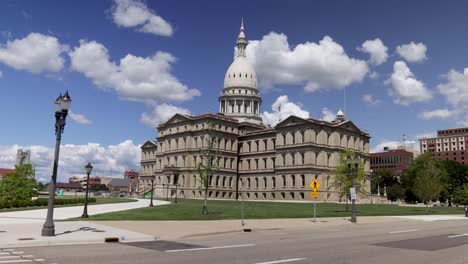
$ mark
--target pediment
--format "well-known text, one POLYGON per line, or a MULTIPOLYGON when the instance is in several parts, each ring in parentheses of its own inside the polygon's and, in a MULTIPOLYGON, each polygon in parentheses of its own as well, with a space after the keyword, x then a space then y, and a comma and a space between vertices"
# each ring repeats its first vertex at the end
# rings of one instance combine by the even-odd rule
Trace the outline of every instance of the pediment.
POLYGON ((177 114, 179 113, 176 114, 169 119, 164 125, 165 125, 181 122, 185 121, 190 120, 189 118, 181 114, 177 114))
POLYGON ((349 130, 354 131, 360 133, 364 132, 351 121, 349 120, 347 121, 342 123, 338 125, 338 127, 349 130))
POLYGON ((143 150, 143 148, 147 148, 156 147, 157 146, 156 142, 149 140, 150 141, 146 141, 141 147, 143 150))
POLYGON ((275 128, 291 126, 300 124, 304 124, 308 123, 308 121, 302 118, 295 116, 292 115, 290 116, 276 125, 275 128))

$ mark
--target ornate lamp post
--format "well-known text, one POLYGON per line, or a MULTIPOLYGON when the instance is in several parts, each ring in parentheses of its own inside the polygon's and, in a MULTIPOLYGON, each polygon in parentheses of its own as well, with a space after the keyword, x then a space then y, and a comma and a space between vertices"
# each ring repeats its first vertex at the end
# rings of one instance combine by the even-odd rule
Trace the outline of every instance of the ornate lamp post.
POLYGON ((55 236, 55 228, 53 220, 53 214, 55 198, 56 183, 59 153, 61 138, 66 122, 65 121, 72 101, 67 90, 63 97, 60 93, 60 95, 56 100, 54 104, 56 108, 55 117, 56 121, 55 124, 56 144, 55 149, 53 171, 50 183, 49 184, 49 196, 47 216, 46 220, 44 224, 41 232, 42 236, 55 236))
POLYGON ((88 163, 85 167, 87 174, 86 190, 85 201, 84 209, 83 213, 81 217, 84 218, 88 218, 87 208, 88 204, 89 185, 89 181, 90 175, 92 171, 93 167, 90 163, 89 161, 88 163))
POLYGON ((351 194, 352 204, 352 214, 350 222, 355 223, 357 222, 356 216, 355 199, 356 193, 355 186, 354 177, 357 176, 359 163, 359 160, 356 156, 353 160, 352 158, 348 156, 347 162, 348 168, 348 175, 350 175, 352 180, 351 194))

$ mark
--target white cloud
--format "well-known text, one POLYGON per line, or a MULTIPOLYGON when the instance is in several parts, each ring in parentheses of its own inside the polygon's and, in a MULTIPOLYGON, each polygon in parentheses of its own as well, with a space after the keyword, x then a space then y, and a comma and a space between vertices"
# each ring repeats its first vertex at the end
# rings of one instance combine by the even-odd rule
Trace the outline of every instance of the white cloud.
POLYGON ((377 38, 373 40, 366 40, 361 46, 361 47, 356 48, 360 51, 368 53, 370 56, 369 63, 373 65, 379 65, 385 62, 388 58, 388 52, 387 54, 388 49, 384 44, 379 38, 377 38))
POLYGON ((444 109, 438 109, 430 111, 424 111, 418 116, 422 119, 428 120, 430 119, 437 118, 444 119, 453 117, 455 114, 455 112, 446 108, 444 109))
POLYGON ((425 86, 422 82, 416 79, 411 71, 408 67, 405 62, 401 61, 396 61, 393 68, 393 72, 390 78, 386 82, 387 84, 391 84, 393 89, 390 89, 389 94, 394 98, 393 102, 397 104, 408 105, 417 102, 429 101, 432 97, 431 93, 425 86))
POLYGON ((4 77, 3 76, 3 72, 1 70, 0 72, 0 78, 4 77))
POLYGON ((287 95, 282 95, 277 98, 275 102, 271 105, 272 112, 268 112, 266 111, 261 114, 262 120, 263 118, 263 123, 269 125, 273 127, 277 125, 280 122, 292 115, 297 116, 303 118, 309 118, 310 116, 309 112, 305 111, 306 110, 301 109, 300 105, 290 102, 287 95))
POLYGON ((370 153, 383 152, 384 147, 388 147, 390 149, 398 149, 396 148, 401 147, 404 145, 408 148, 415 150, 419 150, 419 146, 417 142, 413 140, 407 140, 403 145, 402 141, 383 141, 370 149, 370 153))
POLYGON ((49 36, 38 33, 32 33, 21 39, 16 39, 12 41, 8 40, 6 44, 0 45, 0 63, 3 63, 18 70, 26 70, 35 73, 39 73, 46 71, 56 72, 61 70, 64 65, 64 60, 61 55, 68 47, 59 43, 58 39, 52 36, 49 36))
POLYGON ((427 59, 426 53, 427 49, 426 45, 423 43, 417 43, 411 42, 408 44, 397 46, 396 51, 399 55, 409 62, 421 62, 427 59))
POLYGON ((144 2, 139 0, 114 0, 114 4, 112 8, 112 15, 114 23, 119 26, 126 27, 134 27, 139 26, 138 31, 148 33, 164 36, 171 36, 173 33, 173 29, 171 25, 161 17, 155 14, 155 11, 148 8, 144 2))
POLYGON ((376 106, 380 104, 381 102, 382 101, 376 98, 371 94, 364 94, 361 99, 363 102, 370 106, 376 106))
POLYGON ((454 116, 457 120, 457 125, 464 126, 468 126, 468 68, 465 68, 463 73, 453 70, 449 71, 445 76, 446 82, 438 85, 437 88, 440 93, 445 96, 448 102, 453 108, 454 116))
POLYGON ((81 39, 79 47, 75 47, 73 51, 69 52, 71 60, 71 69, 82 73, 89 78, 99 87, 113 89, 122 97, 129 100, 143 101, 147 102, 172 101, 184 101, 200 95, 200 91, 196 89, 190 89, 171 74, 172 64, 177 60, 169 53, 158 51, 153 56, 144 58, 128 54, 117 63, 110 61, 108 51, 105 46, 94 41, 88 42, 81 39))
POLYGON ((77 114, 71 111, 69 111, 70 117, 71 119, 80 124, 88 125, 92 124, 92 121, 87 118, 83 115, 81 114, 77 114))
POLYGON ((416 135, 417 140, 418 139, 425 138, 433 138, 437 136, 437 133, 435 132, 426 132, 428 133, 423 133, 416 135))
MULTIPOLYGON (((102 176, 108 176, 110 172, 112 176, 123 176, 123 172, 128 168, 139 170, 141 153, 140 145, 136 145, 131 140, 127 140, 115 145, 103 146, 97 143, 90 143, 83 145, 77 145, 69 144, 61 145, 59 161, 58 176, 58 181, 64 182, 68 181, 68 177, 85 174, 84 166, 89 162, 94 166, 93 175, 102 176)), ((49 182, 52 169, 54 150, 55 148, 35 145, 31 146, 7 145, 9 146, 0 146, 0 167, 9 168, 13 168, 16 160, 16 152, 18 148, 27 149, 31 149, 31 160, 36 168, 36 179, 44 178, 49 182)))
POLYGON ((379 77, 379 73, 375 71, 373 71, 369 74, 369 78, 372 79, 377 79, 379 77))
POLYGON ((153 128, 159 125, 160 124, 165 122, 170 118, 177 113, 182 114, 189 115, 192 113, 187 109, 183 108, 164 103, 164 104, 159 105, 155 106, 152 112, 150 113, 143 113, 140 120, 142 123, 147 125, 153 128))
POLYGON ((248 59, 255 67, 262 88, 270 88, 275 85, 281 84, 304 85, 305 92, 313 92, 322 89, 341 89, 353 83, 362 81, 369 69, 367 63, 363 61, 349 57, 345 52, 342 46, 337 43, 330 37, 326 36, 318 43, 308 42, 299 44, 294 47, 289 46, 287 35, 271 32, 260 40, 256 40, 250 41, 247 47, 247 55, 248 59))
POLYGON ((329 109, 325 107, 323 108, 322 109, 322 115, 321 120, 327 121, 329 122, 333 121, 336 117, 336 113, 329 109))

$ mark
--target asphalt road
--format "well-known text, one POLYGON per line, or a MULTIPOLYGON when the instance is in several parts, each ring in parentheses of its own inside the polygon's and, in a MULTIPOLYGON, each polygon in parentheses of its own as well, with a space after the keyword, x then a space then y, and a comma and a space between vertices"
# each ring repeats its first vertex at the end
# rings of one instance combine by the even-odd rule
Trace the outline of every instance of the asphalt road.
MULTIPOLYGON (((260 264, 289 263, 319 263, 400 264, 408 263, 441 264, 468 264, 468 221, 461 221, 439 221, 435 222, 407 221, 392 223, 346 225, 336 227, 310 230, 302 229, 252 231, 251 233, 229 233, 207 236, 192 237, 176 241, 164 241, 83 245, 21 248, 15 250, 42 260, 40 263, 74 264, 72 263, 96 263, 102 264, 113 263, 189 263, 193 264, 238 263, 260 264)), ((0 263, 13 263, 3 261, 0 257, 0 263)))

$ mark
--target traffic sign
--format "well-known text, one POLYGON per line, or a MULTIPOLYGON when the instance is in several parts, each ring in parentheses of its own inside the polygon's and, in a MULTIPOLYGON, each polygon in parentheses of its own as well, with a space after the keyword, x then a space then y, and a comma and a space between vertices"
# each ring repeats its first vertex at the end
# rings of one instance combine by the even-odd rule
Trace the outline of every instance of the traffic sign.
POLYGON ((311 197, 313 198, 317 198, 315 199, 319 198, 320 194, 319 192, 311 192, 311 197))
POLYGON ((320 182, 316 179, 314 179, 310 184, 311 189, 313 189, 315 191, 320 188, 320 182))
POLYGON ((351 200, 356 200, 356 189, 353 187, 350 188, 351 200))

